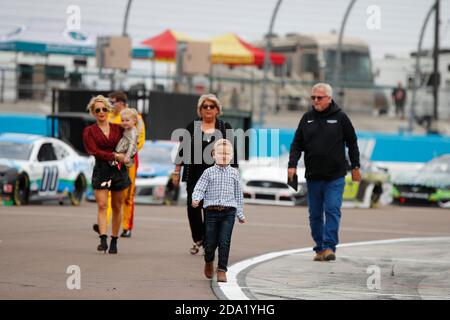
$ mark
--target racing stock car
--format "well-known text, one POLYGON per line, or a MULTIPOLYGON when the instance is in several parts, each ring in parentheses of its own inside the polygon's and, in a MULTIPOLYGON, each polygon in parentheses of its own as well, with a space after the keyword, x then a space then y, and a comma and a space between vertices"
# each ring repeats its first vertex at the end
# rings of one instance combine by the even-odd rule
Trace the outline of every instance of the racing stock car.
POLYGON ((446 154, 435 158, 423 165, 423 167, 416 171, 405 172, 397 177, 393 182, 393 194, 394 202, 401 204, 432 204, 437 205, 443 208, 450 208, 450 154, 446 154))
POLYGON ((22 205, 33 201, 58 200, 62 204, 68 199, 72 205, 79 205, 83 199, 92 174, 93 160, 80 155, 70 146, 64 142, 53 138, 27 134, 5 133, 0 136, 0 204, 7 205, 22 205))
MULTIPOLYGON (((286 206, 307 205, 307 185, 304 177, 305 169, 302 157, 297 168, 298 180, 298 187, 297 191, 289 187, 287 183, 287 167, 288 159, 287 155, 283 155, 279 158, 253 159, 242 163, 240 168, 244 195, 244 202, 252 204, 281 205, 286 206)), ((361 168, 362 182, 352 182, 350 171, 345 178, 345 184, 343 196, 343 207, 371 208, 379 205, 384 186, 390 181, 390 175, 386 169, 378 167, 372 162, 361 156, 361 168)))

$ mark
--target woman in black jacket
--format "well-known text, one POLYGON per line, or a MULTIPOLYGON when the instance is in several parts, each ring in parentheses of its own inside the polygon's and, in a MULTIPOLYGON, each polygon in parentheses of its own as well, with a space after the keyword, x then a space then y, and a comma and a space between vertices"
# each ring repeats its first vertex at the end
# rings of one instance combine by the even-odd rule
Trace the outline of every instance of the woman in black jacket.
MULTIPOLYGON (((175 187, 179 186, 181 169, 183 167, 182 181, 186 182, 187 198, 187 211, 193 242, 190 253, 194 255, 198 253, 203 244, 205 230, 202 209, 202 203, 196 208, 192 208, 192 193, 197 182, 205 170, 215 164, 211 153, 214 142, 221 138, 225 138, 229 139, 236 149, 232 127, 227 123, 219 119, 222 109, 222 107, 217 97, 213 94, 205 94, 200 97, 197 106, 197 113, 199 118, 189 123, 186 128, 186 133, 181 142, 179 151, 177 156, 175 170, 172 175, 172 182, 175 187)), ((234 151, 234 158, 231 165, 237 168, 237 153, 234 151)))

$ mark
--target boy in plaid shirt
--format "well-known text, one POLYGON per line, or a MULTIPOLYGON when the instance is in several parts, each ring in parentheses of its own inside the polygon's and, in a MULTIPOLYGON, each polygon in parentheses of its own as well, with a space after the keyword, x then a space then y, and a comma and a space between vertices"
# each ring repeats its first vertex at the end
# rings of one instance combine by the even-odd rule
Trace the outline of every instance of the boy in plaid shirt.
POLYGON ((245 223, 245 217, 243 213, 243 193, 240 184, 240 179, 238 170, 229 165, 233 157, 233 149, 231 143, 225 139, 220 139, 214 144, 213 155, 216 162, 214 166, 205 170, 196 185, 192 197, 192 206, 197 207, 202 199, 204 201, 205 215, 205 266, 204 271, 205 275, 208 279, 212 279, 214 271, 214 260, 216 248, 218 247, 218 259, 217 282, 227 282, 226 276, 232 233, 236 216, 240 223, 245 223))

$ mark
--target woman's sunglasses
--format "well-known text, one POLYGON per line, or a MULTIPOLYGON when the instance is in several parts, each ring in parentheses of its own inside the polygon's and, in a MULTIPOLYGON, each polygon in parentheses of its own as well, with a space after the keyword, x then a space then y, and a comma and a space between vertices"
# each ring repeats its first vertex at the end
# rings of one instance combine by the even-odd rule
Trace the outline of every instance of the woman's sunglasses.
POLYGON ((216 106, 214 105, 203 104, 202 107, 202 109, 206 110, 208 109, 212 110, 216 108, 216 106))
POLYGON ((101 112, 101 111, 105 113, 109 112, 109 109, 105 107, 101 108, 97 108, 93 111, 97 114, 101 112))

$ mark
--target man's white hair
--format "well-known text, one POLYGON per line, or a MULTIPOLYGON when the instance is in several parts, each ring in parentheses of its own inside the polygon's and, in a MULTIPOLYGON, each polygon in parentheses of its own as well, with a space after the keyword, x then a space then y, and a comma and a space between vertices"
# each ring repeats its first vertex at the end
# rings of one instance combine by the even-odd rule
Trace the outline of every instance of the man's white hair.
POLYGON ((327 95, 327 96, 332 97, 332 91, 333 91, 331 86, 327 83, 317 83, 312 87, 312 91, 313 91, 320 88, 324 89, 324 90, 327 95))

